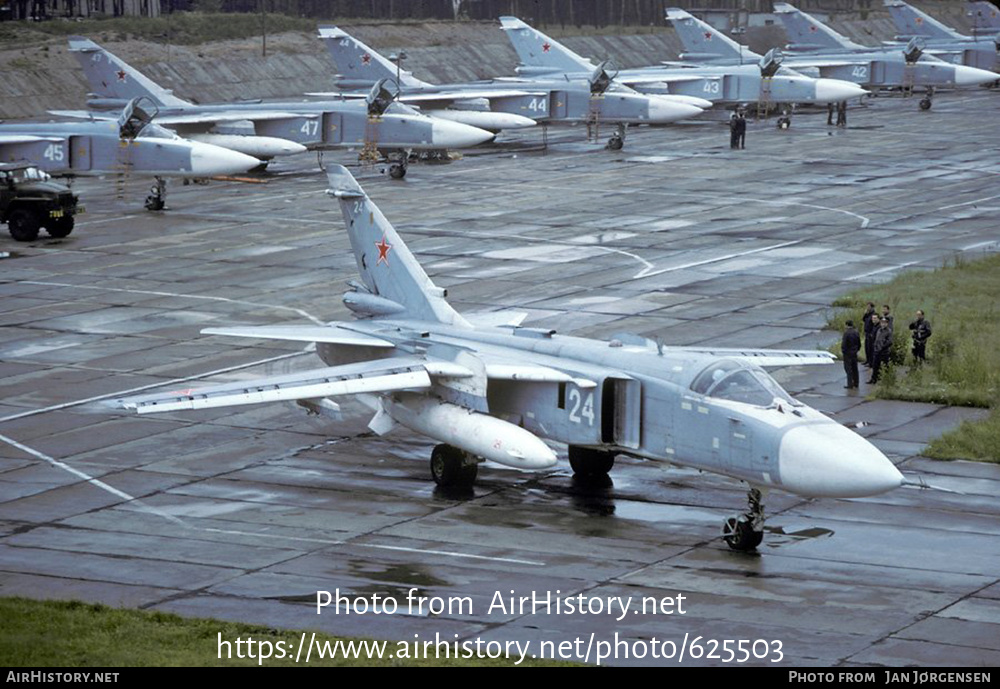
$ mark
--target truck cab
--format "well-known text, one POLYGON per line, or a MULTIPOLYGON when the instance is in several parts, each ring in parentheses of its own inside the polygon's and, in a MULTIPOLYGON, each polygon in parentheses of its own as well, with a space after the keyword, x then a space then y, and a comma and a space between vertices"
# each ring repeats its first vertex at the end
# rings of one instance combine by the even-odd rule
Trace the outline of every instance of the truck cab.
POLYGON ((65 185, 52 181, 48 174, 27 163, 0 163, 0 223, 6 223, 11 235, 16 241, 34 241, 43 227, 51 237, 60 238, 68 236, 73 230, 76 214, 82 210, 78 203, 78 197, 65 185))

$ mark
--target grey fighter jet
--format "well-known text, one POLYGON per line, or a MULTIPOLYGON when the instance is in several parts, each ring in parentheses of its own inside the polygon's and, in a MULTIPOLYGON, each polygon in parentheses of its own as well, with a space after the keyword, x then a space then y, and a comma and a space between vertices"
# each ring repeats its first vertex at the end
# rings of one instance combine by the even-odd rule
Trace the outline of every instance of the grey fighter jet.
POLYGON ((166 191, 165 178, 201 178, 242 173, 258 167, 262 162, 251 156, 207 143, 186 140, 152 122, 156 112, 155 105, 136 99, 128 103, 117 119, 85 121, 0 123, 0 162, 28 161, 50 174, 61 176, 81 176, 114 175, 123 183, 133 176, 155 177, 156 183, 146 201, 146 207, 153 211, 164 208, 166 191))
POLYGON ((617 150, 623 146, 625 127, 630 124, 665 124, 697 116, 710 104, 702 99, 643 94, 624 87, 610 88, 612 80, 605 66, 592 67, 573 79, 546 77, 529 80, 515 77, 478 82, 436 85, 417 79, 409 72, 398 69, 389 60, 339 28, 321 27, 320 36, 325 42, 339 72, 338 84, 346 88, 368 87, 377 80, 399 80, 399 100, 420 107, 430 114, 495 130, 536 123, 603 123, 617 125, 618 129, 608 142, 609 148, 617 150), (477 108, 477 101, 486 105, 477 108))
MULTIPOLYGON (((995 71, 1000 67, 1000 27, 993 28, 992 35, 977 33, 973 36, 966 36, 951 28, 924 12, 900 0, 884 0, 891 17, 899 32, 898 39, 909 40, 917 36, 925 41, 928 52, 948 61, 988 70, 995 71)), ((981 17, 984 23, 992 15, 1000 21, 1000 9, 991 5, 992 11, 983 9, 973 10, 973 19, 981 17)))
MULTIPOLYGON (((89 39, 74 37, 70 39, 70 52, 76 56, 93 92, 88 104, 93 108, 120 107, 121 101, 141 96, 151 99, 159 109, 158 123, 176 130, 184 136, 194 136, 237 150, 252 151, 281 140, 301 150, 301 145, 309 149, 358 148, 368 156, 377 151, 393 151, 404 175, 406 157, 402 152, 471 147, 493 139, 492 133, 472 126, 422 115, 413 109, 385 98, 377 90, 361 101, 317 101, 253 103, 245 102, 197 105, 179 98, 89 39), (231 126, 252 123, 255 136, 242 136, 228 131, 231 126)), ((59 115, 87 116, 86 112, 57 112, 59 115)))
MULTIPOLYGON (((618 71, 614 81, 644 92, 666 93, 698 97, 720 105, 755 103, 823 103, 849 99, 865 95, 866 91, 852 83, 832 79, 807 77, 782 67, 780 54, 775 51, 763 57, 749 53, 743 63, 723 66, 659 65, 618 71)), ((500 22, 520 59, 519 74, 536 78, 551 78, 552 74, 565 75, 588 73, 594 70, 593 63, 515 17, 501 17, 500 22)))
MULTIPOLYGON (((787 64, 796 69, 814 69, 874 88, 927 88, 927 97, 920 102, 921 109, 930 109, 934 88, 974 86, 994 82, 1000 74, 974 67, 951 63, 929 54, 921 41, 914 40, 903 46, 875 48, 859 45, 786 2, 774 2, 774 12, 782 22, 791 42, 785 49, 796 52, 794 57, 788 57, 787 64)), ((711 27, 681 10, 669 10, 667 15, 684 13, 687 20, 676 25, 686 49, 698 49, 712 43, 711 51, 733 57, 733 49, 724 43, 737 44, 713 30, 713 39, 703 39, 711 27)))
POLYGON ((726 520, 722 536, 734 549, 753 549, 762 541, 763 493, 773 487, 808 497, 858 497, 878 494, 900 486, 904 478, 891 462, 865 439, 788 395, 762 367, 830 363, 833 357, 827 352, 666 347, 630 335, 603 341, 556 335, 553 330, 519 327, 516 319, 503 326, 475 327, 447 303, 445 290, 435 286, 387 219, 344 167, 336 167, 328 172, 329 194, 338 199, 361 277, 342 298, 358 320, 325 324, 210 328, 204 334, 312 342, 326 367, 288 375, 125 398, 116 403, 139 413, 178 411, 294 399, 317 411, 338 409, 331 397, 355 395, 375 412, 369 427, 380 435, 399 425, 438 441, 430 457, 431 476, 440 485, 469 485, 475 480, 480 462, 488 461, 525 470, 546 470, 557 464, 557 455, 544 441, 567 444, 570 466, 580 476, 605 477, 618 455, 685 465, 748 482, 750 510, 726 520))

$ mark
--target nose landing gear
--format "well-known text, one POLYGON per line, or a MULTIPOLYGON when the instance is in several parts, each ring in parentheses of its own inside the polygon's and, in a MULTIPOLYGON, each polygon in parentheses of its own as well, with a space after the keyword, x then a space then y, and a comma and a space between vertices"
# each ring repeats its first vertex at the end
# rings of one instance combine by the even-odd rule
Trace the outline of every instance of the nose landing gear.
POLYGON ((746 513, 728 518, 723 525, 722 536, 731 549, 744 552, 753 551, 759 546, 763 539, 764 507, 761 501, 763 496, 760 490, 752 487, 748 492, 748 509, 746 513))

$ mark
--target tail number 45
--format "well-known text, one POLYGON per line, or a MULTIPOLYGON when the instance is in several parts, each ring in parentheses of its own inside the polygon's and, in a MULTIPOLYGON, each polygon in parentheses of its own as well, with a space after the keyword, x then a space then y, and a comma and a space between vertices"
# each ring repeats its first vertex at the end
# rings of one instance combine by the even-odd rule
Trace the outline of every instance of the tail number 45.
POLYGON ((594 392, 587 393, 585 398, 578 388, 571 388, 568 393, 568 398, 570 406, 569 420, 574 423, 581 424, 583 419, 586 419, 589 426, 593 426, 594 422, 594 392))

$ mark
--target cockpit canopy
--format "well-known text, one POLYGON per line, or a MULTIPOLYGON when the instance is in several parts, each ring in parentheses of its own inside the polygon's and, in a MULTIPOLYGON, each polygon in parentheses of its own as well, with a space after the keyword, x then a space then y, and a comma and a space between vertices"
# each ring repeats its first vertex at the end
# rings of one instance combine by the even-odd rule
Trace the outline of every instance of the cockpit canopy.
POLYGON ((722 359, 710 365, 695 378, 691 386, 694 392, 715 398, 765 407, 774 404, 775 400, 795 406, 799 405, 775 380, 760 367, 745 361, 734 359, 722 359))

